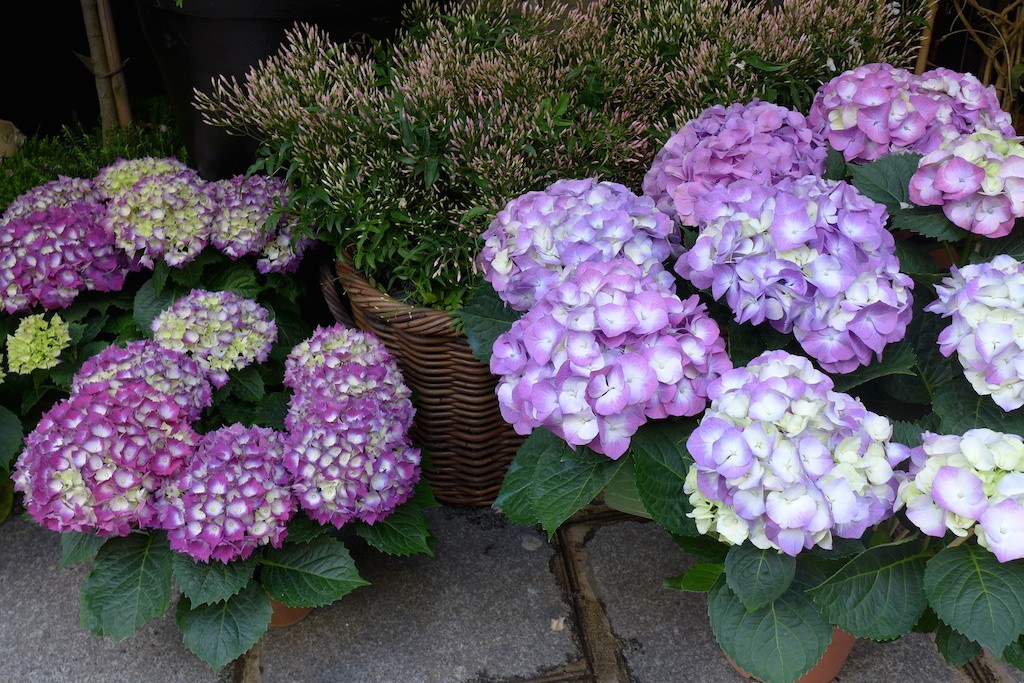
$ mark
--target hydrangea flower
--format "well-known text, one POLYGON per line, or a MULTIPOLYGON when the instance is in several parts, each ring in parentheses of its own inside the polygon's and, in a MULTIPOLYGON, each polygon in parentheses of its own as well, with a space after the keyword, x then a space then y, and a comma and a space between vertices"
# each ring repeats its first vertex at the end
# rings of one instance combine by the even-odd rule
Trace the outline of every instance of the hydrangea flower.
POLYGON ((930 124, 931 134, 930 139, 917 143, 914 152, 927 153, 935 149, 941 141, 947 137, 973 132, 982 128, 1001 132, 1005 136, 1016 136, 1011 115, 1002 109, 999 98, 994 86, 986 86, 973 74, 956 72, 943 66, 912 77, 913 89, 915 93, 923 94, 936 101, 939 105, 934 115, 934 121, 930 124))
POLYGON ((103 225, 105 209, 96 202, 79 202, 67 207, 54 203, 40 210, 14 216, 0 228, 0 299, 7 313, 26 311, 37 305, 49 310, 66 307, 84 290, 119 291, 123 285, 129 268, 126 256, 115 245, 113 238, 103 225))
POLYGON ((781 351, 764 352, 745 366, 728 371, 709 385, 710 405, 685 446, 694 460, 684 484, 699 532, 736 546, 748 540, 760 549, 774 548, 792 556, 815 545, 831 549, 833 537, 858 538, 871 526, 892 515, 899 481, 892 469, 909 456, 907 447, 891 442, 892 426, 886 418, 871 412, 855 397, 833 391, 832 380, 814 368, 808 359, 781 351))
POLYGON ((229 291, 212 291, 193 289, 190 293, 178 299, 152 321, 151 326, 155 341, 170 349, 190 354, 205 371, 210 381, 217 387, 223 386, 229 379, 228 370, 241 369, 255 362, 265 362, 277 337, 277 327, 268 310, 251 300, 229 291))
POLYGON ((761 323, 765 321, 784 334, 792 331, 804 350, 830 372, 846 373, 881 356, 885 345, 903 338, 912 314, 912 279, 899 271, 894 238, 886 228, 887 214, 883 205, 873 202, 847 183, 809 176, 796 180, 784 180, 772 186, 741 180, 706 196, 699 211, 701 228, 694 245, 677 260, 675 271, 698 287, 708 289, 716 299, 724 298, 738 322, 761 323))
POLYGON ((57 403, 43 415, 32 432, 27 436, 14 468, 15 489, 23 493, 28 514, 38 523, 54 531, 94 532, 101 536, 125 536, 133 529, 148 526, 156 517, 154 495, 164 478, 175 473, 194 453, 198 438, 174 401, 157 396, 143 382, 128 382, 114 391, 100 382, 88 385, 57 403))
POLYGON ((316 243, 316 239, 307 235, 298 236, 293 234, 292 221, 290 217, 283 217, 281 222, 277 227, 277 233, 262 249, 261 256, 257 261, 257 269, 261 274, 294 272, 298 267, 305 252, 316 243))
POLYGON ((946 138, 936 150, 923 156, 909 184, 909 195, 912 202, 921 206, 940 206, 948 219, 965 230, 992 238, 1004 237, 1010 233, 1017 218, 1024 217, 1024 148, 1019 137, 1006 137, 997 131, 983 129, 973 133, 946 138))
POLYGON ((111 345, 85 361, 73 378, 71 389, 72 393, 82 391, 84 386, 96 383, 103 383, 111 390, 115 390, 128 383, 145 382, 156 394, 171 398, 190 422, 198 420, 203 410, 212 404, 212 389, 198 363, 185 353, 170 349, 152 340, 139 340, 130 342, 124 347, 111 345))
POLYGON ((35 314, 22 319, 13 335, 8 335, 7 342, 8 365, 11 372, 22 374, 28 374, 35 370, 53 368, 61 362, 60 355, 70 342, 70 333, 68 324, 58 315, 54 315, 50 320, 46 320, 42 314, 35 314))
POLYGON ((211 183, 208 190, 213 194, 214 209, 211 228, 211 243, 219 250, 234 260, 245 255, 257 253, 265 249, 275 233, 274 226, 266 225, 272 213, 287 203, 288 187, 286 181, 276 177, 256 174, 248 177, 241 175, 211 183))
POLYGON ((212 559, 225 563, 248 558, 259 546, 281 547, 287 534, 287 523, 296 508, 290 490, 291 479, 283 463, 285 434, 271 429, 233 424, 203 435, 193 458, 162 491, 159 506, 160 525, 167 530, 171 548, 189 556, 198 562, 208 563, 212 559))
POLYGON ((755 99, 747 104, 716 105, 705 110, 674 134, 657 154, 643 181, 644 193, 654 198, 658 209, 688 226, 697 225, 696 208, 699 200, 713 189, 741 179, 769 185, 783 178, 794 178, 824 173, 826 148, 820 134, 811 128, 800 112, 755 99))
POLYGON ((188 165, 173 157, 161 157, 147 156, 132 159, 118 158, 111 164, 100 170, 94 180, 95 189, 105 199, 109 199, 122 192, 133 188, 137 182, 146 177, 170 175, 192 170, 188 165))
POLYGON ((632 261, 620 259, 609 262, 584 262, 569 272, 568 277, 494 342, 490 371, 500 376, 497 391, 502 416, 522 435, 542 425, 573 446, 585 446, 615 459, 628 449, 631 437, 647 419, 699 414, 706 406, 707 384, 731 366, 718 326, 695 295, 683 300, 632 261))
POLYGON ((1024 442, 1020 436, 986 429, 970 429, 963 436, 923 433, 923 444, 911 451, 910 475, 899 485, 897 510, 905 506, 908 519, 927 535, 941 537, 949 531, 963 538, 973 528, 980 545, 992 551, 1001 562, 1024 558, 1024 442))
POLYGON ((956 352, 967 379, 979 395, 990 395, 995 403, 1008 412, 1024 406, 1024 265, 1007 255, 1001 255, 989 262, 950 268, 952 274, 935 287, 938 298, 924 309, 950 319, 950 324, 938 336, 939 351, 947 357, 956 352))
POLYGON ((623 185, 589 178, 581 180, 559 180, 542 191, 529 192, 512 200, 496 216, 482 236, 484 245, 477 257, 477 266, 502 300, 515 310, 528 311, 551 289, 563 281, 571 269, 585 261, 608 261, 618 258, 626 258, 640 265, 644 274, 652 273, 669 287, 673 278, 661 265, 671 255, 668 238, 674 227, 668 216, 657 210, 650 197, 639 197, 623 185))
POLYGON ((92 180, 58 175, 57 179, 32 188, 15 199, 0 216, 0 226, 5 225, 15 218, 19 218, 38 211, 43 211, 51 206, 70 207, 80 203, 93 204, 102 203, 103 198, 97 190, 92 180))

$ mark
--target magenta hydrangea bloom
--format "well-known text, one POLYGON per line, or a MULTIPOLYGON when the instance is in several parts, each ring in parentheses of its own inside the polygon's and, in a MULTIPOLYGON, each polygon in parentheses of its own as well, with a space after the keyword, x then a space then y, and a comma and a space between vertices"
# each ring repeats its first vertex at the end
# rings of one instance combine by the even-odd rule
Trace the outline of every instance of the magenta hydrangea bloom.
POLYGON ((130 190, 142 179, 151 176, 158 176, 171 175, 192 170, 188 165, 174 157, 161 157, 148 156, 129 159, 119 158, 109 165, 100 170, 93 181, 96 191, 105 199, 109 199, 125 191, 130 190))
POLYGON ((199 438, 177 405, 167 397, 157 395, 144 382, 134 381, 112 389, 102 382, 88 384, 47 411, 27 437, 14 469, 15 488, 23 493, 27 512, 36 522, 54 531, 94 532, 101 536, 125 536, 134 529, 148 526, 156 517, 155 494, 164 478, 174 474, 194 453, 199 438))
POLYGON ((83 290, 119 291, 129 270, 128 259, 116 246, 112 237, 102 224, 104 209, 100 204, 93 202, 79 202, 67 207, 54 203, 41 210, 14 217, 0 228, 0 290, 3 308, 9 313, 25 311, 37 305, 49 310, 67 307, 83 290))
POLYGON ((805 351, 828 372, 847 373, 880 357, 887 344, 903 339, 912 314, 912 279, 899 271, 894 239, 886 227, 886 207, 863 196, 850 184, 809 176, 796 180, 784 180, 771 187, 749 181, 738 181, 705 197, 698 215, 702 226, 695 243, 676 263, 675 271, 699 288, 709 289, 716 299, 725 299, 738 322, 761 323, 765 321, 782 333, 792 332, 805 351))
POLYGON ((275 235, 275 227, 267 225, 272 213, 287 204, 288 187, 284 179, 260 174, 249 176, 240 175, 208 184, 213 197, 214 209, 210 234, 212 244, 230 258, 236 259, 242 256, 261 252, 275 235))
POLYGON ((796 178, 824 173, 826 150, 821 134, 811 128, 800 112, 755 99, 747 104, 716 105, 705 110, 675 133, 657 154, 643 181, 644 193, 654 198, 658 209, 687 226, 697 225, 697 202, 714 188, 726 186, 736 180, 747 180, 768 186, 783 178, 796 178))
POLYGON ((211 559, 224 563, 247 558, 260 546, 281 547, 287 534, 287 524, 296 507, 290 489, 291 478, 284 466, 284 450, 285 434, 271 429, 233 424, 203 435, 193 458, 161 492, 159 507, 160 526, 167 530, 171 549, 188 555, 197 562, 209 563, 211 559))
POLYGON ((102 203, 103 198, 96 188, 92 180, 59 175, 57 179, 35 187, 15 199, 7 208, 0 219, 0 226, 4 226, 12 220, 39 211, 43 211, 52 206, 68 207, 81 203, 102 203))
POLYGON ((293 217, 285 216, 277 227, 277 233, 263 248, 257 261, 257 270, 262 274, 275 273, 290 273, 296 271, 306 251, 318 242, 314 237, 307 235, 293 235, 293 217))
POLYGON ((709 386, 710 405, 685 446, 694 460, 684 484, 698 530, 733 546, 748 541, 761 549, 774 548, 792 556, 815 546, 831 549, 833 537, 858 538, 871 526, 892 516, 899 480, 893 468, 907 458, 910 449, 891 441, 893 427, 885 417, 869 412, 857 398, 834 391, 832 379, 814 368, 808 359, 781 351, 768 351, 744 366, 726 372, 709 386))
POLYGON ((127 343, 124 347, 112 345, 86 360, 74 377, 71 389, 72 393, 81 392, 87 385, 102 383, 110 390, 116 390, 125 385, 143 382, 156 394, 166 396, 176 404, 189 421, 197 420, 204 409, 212 405, 212 389, 198 363, 185 353, 173 350, 151 340, 138 340, 127 343))
POLYGON ((731 366, 718 326, 695 295, 683 300, 632 261, 621 259, 609 262, 583 263, 571 270, 567 278, 495 341, 489 369, 500 378, 497 389, 502 416, 522 435, 541 425, 575 446, 587 446, 614 459, 626 452, 632 436, 647 419, 700 414, 706 406, 707 384, 731 366))
POLYGON ((193 289, 190 293, 178 299, 152 321, 151 326, 155 341, 170 349, 191 355, 203 369, 212 383, 219 388, 229 380, 228 370, 241 369, 255 362, 265 362, 277 337, 277 327, 268 310, 256 302, 229 291, 212 291, 193 289))
POLYGON ((672 280, 671 274, 663 269, 663 263, 670 255, 669 236, 674 230, 670 217, 656 209, 650 197, 639 197, 623 185, 591 178, 580 180, 559 180, 542 191, 529 192, 512 200, 496 216, 482 236, 484 245, 477 257, 477 266, 502 300, 515 310, 527 311, 550 290, 558 285, 576 265, 586 261, 608 261, 618 258, 626 258, 640 265, 644 274, 652 273, 668 286, 672 280))
POLYGON ((936 101, 939 105, 934 114, 934 121, 930 126, 930 139, 919 141, 913 150, 923 154, 935 150, 945 137, 969 133, 982 129, 998 131, 1005 136, 1016 136, 1011 115, 1002 109, 998 95, 993 85, 985 86, 974 74, 957 72, 944 67, 939 67, 912 77, 912 88, 915 93, 923 94, 936 101))

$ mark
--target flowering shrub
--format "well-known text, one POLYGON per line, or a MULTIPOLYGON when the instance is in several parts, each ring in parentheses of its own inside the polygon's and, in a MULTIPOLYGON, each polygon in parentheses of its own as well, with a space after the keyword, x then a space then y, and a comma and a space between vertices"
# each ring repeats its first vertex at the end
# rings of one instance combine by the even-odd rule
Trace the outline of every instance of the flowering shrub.
POLYGON ((287 183, 281 179, 257 174, 248 177, 238 176, 211 183, 209 187, 213 194, 215 207, 210 231, 212 244, 219 250, 233 259, 246 255, 260 252, 266 248, 272 236, 266 228, 267 219, 276 211, 281 211, 287 202, 287 183))
POLYGON ((187 164, 174 157, 158 157, 149 156, 137 158, 119 158, 99 171, 94 180, 96 191, 106 199, 110 199, 126 191, 130 191, 138 182, 147 177, 154 176, 176 175, 183 172, 195 172, 187 164))
POLYGON ((70 341, 69 326, 56 314, 48 320, 40 313, 22 319, 13 335, 9 335, 7 339, 8 364, 10 371, 22 374, 28 374, 36 370, 53 368, 60 363, 60 356, 70 341))
POLYGON ((52 206, 56 206, 65 208, 82 204, 92 204, 99 203, 103 200, 92 179, 58 176, 57 179, 32 188, 15 199, 0 216, 0 226, 6 225, 16 218, 21 218, 38 211, 44 211, 52 206))

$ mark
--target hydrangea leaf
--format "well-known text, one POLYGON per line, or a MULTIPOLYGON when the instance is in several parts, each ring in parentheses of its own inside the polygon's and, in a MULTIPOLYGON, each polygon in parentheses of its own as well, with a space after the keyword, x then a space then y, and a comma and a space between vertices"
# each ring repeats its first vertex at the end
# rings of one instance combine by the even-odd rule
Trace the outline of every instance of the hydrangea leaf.
POLYGON ((672 534, 672 539, 686 554, 705 562, 724 564, 726 557, 731 546, 705 535, 689 535, 672 534))
POLYGON ((166 290, 158 294, 154 283, 151 278, 141 285, 137 291, 134 299, 133 314, 133 319, 138 330, 147 336, 151 336, 150 324, 160 313, 171 305, 173 301, 170 291, 166 290))
POLYGON ((843 153, 836 150, 829 144, 827 147, 825 170, 823 177, 826 179, 839 181, 846 180, 847 172, 847 165, 843 153))
POLYGON ((293 544, 296 543, 304 543, 324 534, 328 531, 327 527, 309 518, 307 514, 300 510, 295 513, 289 521, 287 527, 287 533, 285 537, 285 543, 293 544))
POLYGON ((777 599, 791 586, 796 570, 796 558, 781 553, 773 549, 762 550, 749 545, 732 546, 725 560, 725 576, 729 587, 748 610, 755 610, 765 606, 777 599))
POLYGON ((521 314, 505 305, 491 285, 485 281, 474 290, 465 306, 455 313, 461 321, 474 356, 485 364, 490 362, 494 341, 503 333, 508 331, 521 314))
POLYGON ((979 643, 993 652, 1001 652, 1024 633, 1024 565, 1019 562, 1000 563, 992 553, 971 543, 944 548, 928 562, 924 577, 924 586, 930 605, 942 621, 968 638, 979 643))
POLYGON ((900 271, 913 277, 928 276, 930 280, 938 271, 939 267, 935 260, 920 246, 906 240, 895 240, 895 252, 900 263, 900 271))
POLYGON ((342 542, 329 536, 320 536, 304 544, 288 544, 261 558, 261 582, 271 597, 291 607, 317 607, 333 603, 355 589, 370 584, 360 577, 348 550, 342 542))
POLYGON ((724 565, 717 563, 697 563, 690 567, 684 574, 666 579, 663 583, 664 587, 676 590, 694 592, 708 592, 716 583, 724 571, 724 565))
POLYGON ((236 263, 223 268, 216 269, 210 274, 205 283, 207 289, 214 291, 230 291, 249 299, 255 298, 261 292, 262 287, 258 281, 254 269, 245 263, 236 263))
POLYGON ((546 458, 539 459, 533 471, 534 480, 530 493, 530 506, 550 539, 561 524, 574 514, 592 501, 614 476, 622 465, 623 459, 613 460, 583 448, 575 451, 567 446, 567 452, 562 453, 563 459, 557 460, 546 458))
POLYGON ((922 154, 890 154, 873 161, 861 164, 849 164, 847 168, 852 180, 852 184, 864 195, 877 202, 884 204, 891 215, 910 203, 909 194, 910 179, 916 171, 922 154))
POLYGON ((94 534, 68 531, 60 534, 61 548, 61 558, 58 568, 63 569, 73 564, 85 563, 93 560, 100 548, 105 543, 107 539, 94 534))
POLYGON ((695 523, 687 514, 691 509, 687 495, 682 491, 687 473, 692 462, 685 449, 686 439, 697 423, 692 419, 651 421, 641 427, 631 440, 631 448, 634 460, 636 485, 642 502, 654 520, 671 533, 691 536, 697 534, 695 523))
POLYGON ((978 395, 966 381, 959 380, 943 385, 936 393, 932 407, 941 419, 940 429, 943 434, 963 434, 969 429, 986 428, 1001 432, 1016 434, 1024 434, 1024 412, 1019 411, 1007 412, 994 403, 991 397, 978 395))
POLYGON ((383 553, 401 556, 419 554, 434 555, 433 545, 436 540, 429 528, 423 510, 419 505, 406 504, 400 506, 385 518, 378 520, 372 525, 361 522, 356 526, 356 533, 370 545, 383 553))
POLYGON ((216 671, 251 649, 267 630, 272 616, 272 607, 266 592, 257 582, 250 582, 237 594, 219 603, 193 605, 187 596, 181 597, 176 609, 176 622, 183 635, 183 642, 187 648, 216 671))
POLYGON ((172 554, 164 534, 152 533, 134 533, 129 536, 109 539, 99 550, 90 572, 82 585, 82 622, 95 624, 94 631, 109 636, 118 642, 132 635, 138 627, 150 619, 164 614, 171 599, 172 554))
POLYGON ((766 683, 791 683, 808 671, 819 661, 831 641, 833 628, 808 598, 793 590, 788 591, 773 602, 756 610, 748 610, 722 577, 708 594, 708 613, 712 629, 719 644, 740 668, 766 683))
POLYGON ((615 510, 639 517, 651 519, 651 515, 644 506, 640 498, 635 479, 635 469, 632 461, 626 460, 616 474, 604 489, 602 495, 605 505, 615 510))
POLYGON ((289 394, 284 392, 273 392, 265 395, 252 412, 252 424, 279 430, 285 429, 285 418, 287 413, 289 401, 289 394))
POLYGON ((0 475, 0 523, 3 523, 9 516, 13 509, 14 499, 14 481, 0 475))
POLYGON ((1010 643, 1003 651, 1000 658, 1009 663, 1020 671, 1024 671, 1024 643, 1022 643, 1023 638, 1010 643))
POLYGON ((249 403, 258 403, 266 394, 263 378, 255 366, 251 365, 242 369, 229 372, 230 379, 229 384, 232 394, 238 398, 249 403))
POLYGON ((953 667, 960 666, 965 664, 981 653, 981 646, 940 621, 935 633, 935 643, 938 651, 942 656, 947 665, 953 667))
POLYGON ((881 640, 897 638, 910 631, 928 605, 922 584, 928 554, 922 551, 920 542, 914 540, 874 546, 856 556, 823 583, 809 591, 810 596, 830 621, 855 636, 881 640))
POLYGON ((908 342, 902 342, 888 346, 883 351, 882 359, 874 361, 868 365, 846 374, 831 375, 834 383, 834 390, 841 392, 848 392, 853 388, 872 380, 895 374, 908 375, 915 375, 916 355, 908 342))
POLYGON ((996 256, 1006 254, 1019 261, 1024 261, 1024 229, 1022 229, 1022 222, 1020 218, 1010 234, 1001 238, 981 240, 977 251, 970 256, 970 263, 984 263, 990 261, 996 256))
POLYGON ((895 211, 890 211, 892 229, 897 230, 905 230, 943 242, 955 242, 963 239, 968 233, 951 222, 938 207, 901 209, 895 211))
POLYGON ((536 428, 519 448, 506 473, 493 507, 500 509, 507 518, 517 524, 528 526, 538 523, 538 518, 532 506, 532 491, 536 481, 534 472, 541 461, 561 461, 563 452, 570 449, 567 443, 546 429, 536 428))
POLYGON ((256 557, 225 563, 213 560, 208 563, 197 562, 190 557, 181 553, 175 553, 173 564, 174 579, 184 595, 188 597, 192 605, 214 604, 225 600, 239 593, 252 579, 257 564, 256 557))
POLYGON ((21 422, 18 416, 7 408, 0 406, 0 471, 10 471, 13 462, 21 450, 24 436, 21 422))
POLYGON ((940 427, 940 418, 934 413, 930 413, 920 420, 912 422, 897 420, 891 420, 893 427, 893 434, 892 441, 913 448, 919 446, 923 443, 923 435, 925 431, 937 431, 940 427))

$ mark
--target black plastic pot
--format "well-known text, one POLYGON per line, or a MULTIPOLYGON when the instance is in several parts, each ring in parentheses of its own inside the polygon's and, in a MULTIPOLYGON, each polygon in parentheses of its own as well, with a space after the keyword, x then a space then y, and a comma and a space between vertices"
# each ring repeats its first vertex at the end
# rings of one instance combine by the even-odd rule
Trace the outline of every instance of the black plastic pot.
POLYGON ((228 134, 225 130, 207 125, 193 105, 194 89, 209 90, 212 80, 222 75, 240 77, 260 60, 276 53, 287 31, 298 22, 315 24, 327 31, 335 40, 346 41, 362 35, 382 39, 392 36, 401 23, 401 11, 407 0, 183 0, 181 8, 172 0, 136 0, 140 24, 148 44, 155 57, 164 88, 184 137, 192 166, 207 180, 221 179, 244 173, 255 160, 259 142, 250 138, 228 134))

